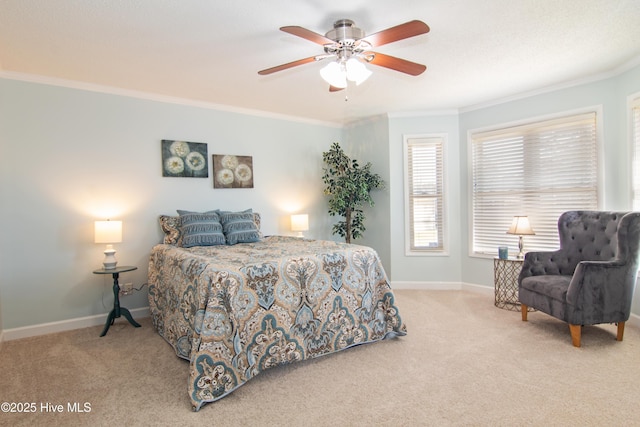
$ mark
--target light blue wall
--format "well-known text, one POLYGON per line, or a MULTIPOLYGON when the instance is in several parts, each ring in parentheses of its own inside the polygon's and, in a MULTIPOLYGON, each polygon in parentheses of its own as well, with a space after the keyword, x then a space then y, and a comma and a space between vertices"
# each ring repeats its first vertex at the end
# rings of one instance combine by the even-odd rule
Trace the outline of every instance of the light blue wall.
MULTIPOLYGON (((355 242, 376 248, 393 283, 468 283, 493 288, 492 260, 469 256, 469 224, 470 218, 467 131, 476 129, 600 104, 603 112, 604 209, 629 209, 630 200, 627 96, 640 91, 640 66, 622 74, 598 81, 470 111, 458 113, 376 116, 341 129, 327 125, 291 121, 4 79, 0 81, 0 221, 5 227, 0 244, 0 327, 7 329, 106 313, 112 303, 110 278, 91 274, 102 262, 102 246, 93 243, 93 220, 109 217, 124 220, 124 242, 117 245, 119 264, 135 264, 140 270, 123 275, 122 281, 132 281, 138 286, 145 282, 149 250, 161 237, 156 216, 175 213, 175 209, 253 208, 263 214, 263 231, 268 234, 289 234, 289 213, 306 211, 310 216, 309 237, 340 240, 330 232, 334 219, 328 216, 322 181, 322 153, 335 141, 343 143, 346 151, 363 162, 369 161, 386 182, 386 190, 374 192, 375 208, 367 210, 366 237, 355 242), (449 253, 445 256, 414 257, 405 255, 404 220, 403 135, 443 133, 449 138, 445 149, 449 253), (160 139, 180 139, 208 144, 209 154, 237 154, 254 156, 255 189, 248 190, 213 190, 212 179, 166 178, 161 177, 160 139)), ((132 309, 147 306, 146 291, 126 298, 122 304, 132 309)), ((632 312, 640 315, 640 297, 637 292, 632 312)))
MULTIPOLYGON (((467 133, 474 129, 522 120, 594 106, 601 106, 603 123, 602 134, 603 138, 601 150, 603 157, 603 209, 612 210, 624 210, 631 209, 630 191, 630 169, 627 115, 627 95, 640 90, 640 67, 636 67, 631 70, 619 75, 597 81, 471 111, 460 114, 460 137, 461 200, 462 214, 460 218, 462 258, 462 281, 493 287, 493 274, 492 259, 469 257, 470 243, 470 214, 471 216, 468 160, 469 152, 467 133)), ((640 295, 636 293, 633 313, 640 314, 640 295)))
POLYGON ((344 149, 353 159, 357 159, 360 165, 364 165, 369 161, 372 165, 372 172, 379 174, 385 182, 385 188, 376 190, 371 193, 374 203, 373 207, 365 206, 363 210, 366 218, 365 223, 366 230, 363 237, 352 241, 352 243, 373 247, 378 253, 388 275, 391 275, 391 259, 390 210, 390 192, 388 187, 390 178, 390 171, 388 133, 388 120, 386 115, 373 117, 358 122, 347 127, 344 133, 345 142, 344 149))
MULTIPOLYGON (((289 234, 289 213, 306 211, 310 216, 309 237, 331 238, 326 202, 322 193, 322 152, 342 137, 342 129, 326 125, 282 120, 5 79, 0 79, 0 196, 1 202, 0 222, 4 227, 0 248, 0 275, 2 326, 8 329, 107 313, 112 306, 111 277, 91 273, 101 266, 103 245, 93 244, 93 220, 109 218, 123 220, 123 243, 115 245, 120 265, 137 265, 139 270, 121 275, 121 282, 133 281, 136 286, 145 283, 149 251, 162 238, 157 220, 158 214, 174 214, 176 209, 201 210, 220 208, 229 210, 252 208, 262 214, 263 231, 267 234, 289 234), (209 154, 253 155, 255 189, 213 189, 211 173, 209 178, 163 178, 161 172, 160 142, 164 138, 208 143, 209 154)), ((147 306, 146 291, 124 298, 122 304, 130 309, 147 306)))
POLYGON ((390 198, 391 248, 391 263, 392 281, 397 282, 420 282, 459 283, 461 278, 460 251, 460 243, 461 237, 459 223, 460 215, 460 176, 459 151, 458 116, 454 113, 444 113, 442 114, 425 114, 406 117, 391 117, 389 127, 389 146, 390 178, 389 182, 390 198), (447 138, 445 146, 445 189, 447 196, 446 216, 448 225, 448 254, 443 256, 407 256, 405 252, 404 172, 403 155, 404 135, 445 134, 447 138))

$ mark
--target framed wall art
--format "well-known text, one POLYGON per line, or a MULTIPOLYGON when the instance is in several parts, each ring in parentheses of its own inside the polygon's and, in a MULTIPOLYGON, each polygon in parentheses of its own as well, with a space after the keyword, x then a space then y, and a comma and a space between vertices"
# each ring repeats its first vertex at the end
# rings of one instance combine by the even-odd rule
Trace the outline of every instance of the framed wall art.
POLYGON ((206 143, 191 142, 171 140, 162 140, 161 148, 162 152, 162 169, 164 177, 191 177, 208 178, 208 149, 206 143))
POLYGON ((212 157, 213 163, 213 174, 214 188, 253 188, 254 184, 253 165, 252 156, 226 155, 218 155, 214 154, 212 157))

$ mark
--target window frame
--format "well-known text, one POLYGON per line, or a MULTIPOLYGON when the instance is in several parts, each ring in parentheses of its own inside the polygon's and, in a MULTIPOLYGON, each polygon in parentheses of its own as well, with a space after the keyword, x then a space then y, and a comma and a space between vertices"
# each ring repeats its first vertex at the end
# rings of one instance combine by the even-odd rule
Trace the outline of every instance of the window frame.
POLYGON ((403 135, 403 158, 404 204, 405 256, 422 256, 426 257, 435 256, 449 256, 449 245, 448 218, 449 206, 447 190, 448 186, 447 172, 448 156, 448 133, 422 133, 420 134, 407 134, 403 135), (412 248, 411 219, 409 173, 409 141, 417 139, 440 139, 442 157, 441 162, 442 166, 441 177, 442 186, 441 190, 442 198, 442 222, 441 226, 442 234, 442 247, 434 249, 425 248, 421 249, 412 248))
MULTIPOLYGON (((602 105, 591 106, 544 115, 534 116, 514 121, 495 124, 467 130, 467 155, 468 185, 467 200, 469 208, 468 223, 468 256, 475 258, 494 258, 497 254, 497 246, 494 253, 480 251, 476 252, 474 246, 474 194, 473 187, 474 183, 473 154, 473 135, 481 133, 495 132, 521 126, 528 126, 544 122, 590 113, 595 113, 596 177, 597 209, 602 209, 605 198, 604 189, 604 155, 603 132, 603 109, 602 105)), ((512 236, 505 234, 505 242, 511 247, 517 247, 517 236, 512 236), (511 242, 510 238, 516 239, 511 242)), ((557 227, 548 231, 557 234, 557 227)), ((533 231, 537 233, 536 225, 532 224, 533 231)), ((527 246, 526 242, 527 236, 525 236, 525 251, 527 251, 527 246)), ((536 248, 529 246, 528 250, 536 250, 536 248)), ((508 223, 505 227, 505 233, 509 225, 508 223)))

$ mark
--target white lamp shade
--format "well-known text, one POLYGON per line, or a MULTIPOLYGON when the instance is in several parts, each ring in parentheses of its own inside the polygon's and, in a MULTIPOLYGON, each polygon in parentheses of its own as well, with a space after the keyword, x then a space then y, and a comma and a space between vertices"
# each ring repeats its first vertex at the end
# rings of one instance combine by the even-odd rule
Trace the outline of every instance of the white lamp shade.
POLYGON ((308 216, 307 214, 300 214, 296 215, 291 215, 291 230, 294 231, 306 231, 309 229, 308 216))
POLYGON ((320 70, 321 77, 328 83, 332 86, 339 88, 344 88, 347 86, 346 75, 345 71, 338 62, 332 61, 320 70))
POLYGON ((346 75, 347 79, 354 82, 358 85, 368 79, 372 72, 366 68, 366 67, 362 62, 355 58, 350 58, 346 63, 346 75))
POLYGON ((372 73, 361 61, 354 57, 352 57, 345 62, 339 61, 332 61, 320 70, 321 77, 332 86, 339 88, 347 88, 347 79, 354 82, 358 85, 368 79, 372 73))
POLYGON ((109 220, 105 221, 95 221, 94 236, 95 243, 118 243, 122 242, 122 221, 112 221, 109 220))
POLYGON ((536 235, 532 229, 527 216, 514 216, 512 223, 506 234, 523 235, 536 235))

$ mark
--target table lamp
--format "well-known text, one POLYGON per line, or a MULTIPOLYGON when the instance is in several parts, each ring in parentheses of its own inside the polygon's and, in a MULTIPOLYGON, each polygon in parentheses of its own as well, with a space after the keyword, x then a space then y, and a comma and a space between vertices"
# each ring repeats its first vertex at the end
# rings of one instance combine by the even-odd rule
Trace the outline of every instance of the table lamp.
POLYGON ((519 236, 519 252, 516 259, 524 259, 524 254, 523 235, 535 235, 535 234, 531 227, 527 216, 514 216, 512 223, 510 227, 507 232, 507 234, 513 234, 519 236))
POLYGON ((298 231, 297 237, 304 237, 303 232, 309 230, 308 218, 308 214, 299 214, 295 215, 291 215, 291 231, 298 231))
POLYGON ((95 221, 94 238, 95 243, 106 243, 107 245, 104 252, 105 256, 103 263, 104 269, 107 270, 116 269, 117 261, 115 257, 116 252, 112 244, 122 242, 122 221, 114 221, 108 220, 106 221, 95 221))

